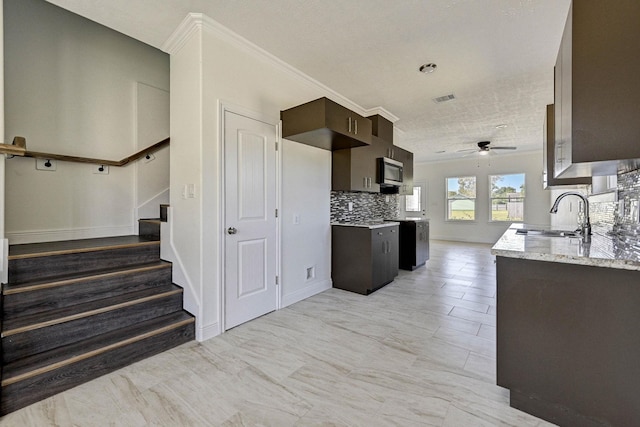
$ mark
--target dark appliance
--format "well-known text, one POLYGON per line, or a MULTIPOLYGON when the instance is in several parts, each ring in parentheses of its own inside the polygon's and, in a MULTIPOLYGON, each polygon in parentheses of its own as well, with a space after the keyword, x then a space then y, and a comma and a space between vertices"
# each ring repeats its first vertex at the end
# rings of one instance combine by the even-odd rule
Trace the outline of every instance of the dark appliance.
POLYGON ((377 181, 380 185, 382 193, 384 188, 388 188, 398 190, 403 183, 403 163, 386 157, 378 158, 378 179, 377 181))

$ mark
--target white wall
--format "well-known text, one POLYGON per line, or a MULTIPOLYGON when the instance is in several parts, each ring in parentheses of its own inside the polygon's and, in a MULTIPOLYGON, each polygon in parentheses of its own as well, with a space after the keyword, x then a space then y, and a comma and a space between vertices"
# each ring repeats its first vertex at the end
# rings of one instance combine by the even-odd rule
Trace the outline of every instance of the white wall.
MULTIPOLYGON (((171 53, 171 179, 172 243, 176 259, 181 259, 188 292, 196 305, 197 339, 206 339, 221 332, 220 296, 223 283, 220 253, 224 236, 220 216, 223 197, 222 180, 220 114, 221 106, 251 112, 272 123, 279 123, 279 111, 328 94, 325 90, 259 49, 248 44, 206 17, 195 14, 187 18, 168 43, 166 50, 171 53), (196 199, 181 199, 179 189, 186 184, 196 184, 196 199)), ((282 302, 288 304, 330 287, 330 241, 329 208, 330 152, 310 147, 299 147, 296 143, 284 141, 282 145, 281 242, 282 302), (310 281, 301 278, 301 266, 316 265, 316 280, 310 281), (300 226, 291 223, 294 210, 301 218, 300 226)))
POLYGON ((331 179, 329 171, 331 170, 331 157, 328 151, 289 141, 284 139, 282 147, 283 154, 282 189, 283 196, 282 205, 282 256, 283 264, 282 268, 283 306, 289 305, 310 296, 331 286, 331 251, 327 250, 331 240, 331 232, 329 224, 331 179), (307 278, 307 268, 312 268, 315 273, 313 277, 307 278))
POLYGON ((416 164, 414 170, 414 181, 427 181, 428 192, 427 215, 430 220, 430 237, 434 239, 486 243, 495 243, 510 224, 490 221, 489 182, 489 175, 521 173, 526 173, 526 192, 524 222, 528 224, 543 225, 550 225, 550 192, 542 189, 542 151, 517 154, 495 154, 489 158, 477 157, 448 161, 416 164), (446 215, 446 193, 445 178, 459 176, 476 176, 476 220, 467 222, 460 221, 452 222, 445 221, 446 215))
MULTIPOLYGON (((169 88, 169 59, 167 54, 135 40, 43 1, 21 0, 4 3, 6 112, 5 141, 10 143, 15 135, 27 137, 27 150, 114 160, 120 160, 136 151, 138 135, 137 117, 141 115, 137 108, 138 82, 167 92, 169 88)), ((140 175, 132 164, 121 168, 111 167, 108 175, 93 174, 97 166, 56 161, 56 171, 36 171, 33 158, 14 158, 6 161, 6 234, 11 243, 18 243, 123 234, 135 232, 137 194, 147 181, 144 169, 153 167, 151 163, 138 165, 140 175)), ((168 136, 165 116, 164 137, 168 136)), ((165 165, 164 176, 169 174, 165 165)))

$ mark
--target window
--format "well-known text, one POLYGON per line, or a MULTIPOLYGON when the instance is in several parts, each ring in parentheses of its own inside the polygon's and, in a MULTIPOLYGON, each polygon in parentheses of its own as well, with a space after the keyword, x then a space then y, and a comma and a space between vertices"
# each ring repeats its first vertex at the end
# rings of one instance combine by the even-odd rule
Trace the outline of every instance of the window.
POLYGON ((405 195, 405 212, 419 212, 422 210, 421 203, 421 186, 413 186, 413 195, 405 195))
POLYGON ((491 221, 523 221, 524 217, 525 183, 525 173, 520 174, 498 175, 490 175, 491 201, 491 221))
POLYGON ((446 179, 447 195, 447 220, 458 221, 470 221, 475 220, 476 177, 453 177, 446 179))

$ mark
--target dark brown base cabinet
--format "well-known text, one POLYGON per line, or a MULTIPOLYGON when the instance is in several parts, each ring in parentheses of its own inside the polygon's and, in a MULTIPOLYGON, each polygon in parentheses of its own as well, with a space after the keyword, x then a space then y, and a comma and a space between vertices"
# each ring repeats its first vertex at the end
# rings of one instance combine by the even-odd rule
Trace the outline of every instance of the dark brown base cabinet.
POLYGON ((511 258, 497 256, 497 384, 510 390, 510 406, 562 426, 638 426, 640 421, 640 333, 637 328, 640 323, 640 271, 511 258))
POLYGON ((399 235, 399 268, 405 270, 414 270, 424 265, 429 258, 429 222, 425 220, 400 220, 399 235))
POLYGON ((393 281, 398 274, 398 258, 399 252, 398 239, 399 229, 398 225, 374 228, 332 225, 332 275, 333 287, 362 294, 367 295, 393 281))

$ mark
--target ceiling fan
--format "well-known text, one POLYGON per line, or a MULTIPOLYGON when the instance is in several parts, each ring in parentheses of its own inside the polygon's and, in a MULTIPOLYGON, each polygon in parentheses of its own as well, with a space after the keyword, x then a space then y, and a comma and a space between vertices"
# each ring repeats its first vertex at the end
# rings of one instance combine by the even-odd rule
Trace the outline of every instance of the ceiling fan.
POLYGON ((457 152, 464 153, 472 153, 477 152, 481 155, 485 155, 489 154, 493 150, 514 150, 518 147, 508 146, 491 146, 491 141, 481 141, 477 143, 478 148, 469 149, 457 150, 457 152))

